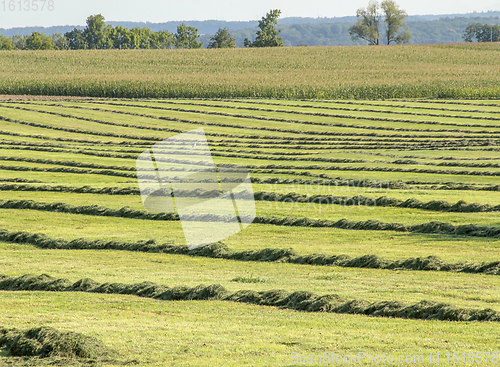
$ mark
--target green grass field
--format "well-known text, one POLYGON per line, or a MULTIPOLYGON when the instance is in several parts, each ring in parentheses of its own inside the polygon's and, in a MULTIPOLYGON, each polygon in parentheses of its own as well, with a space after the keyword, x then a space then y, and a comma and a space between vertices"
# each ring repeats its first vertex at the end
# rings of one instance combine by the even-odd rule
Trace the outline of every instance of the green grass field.
MULTIPOLYGON (((146 366, 294 366, 292 355, 355 354, 425 356, 425 363, 415 365, 431 366, 429 354, 441 353, 440 365, 459 365, 446 359, 445 353, 498 353, 500 310, 500 184, 500 103, 496 100, 358 100, 196 99, 153 100, 43 98, 5 98, 0 101, 0 256, 0 327, 24 329, 46 326, 99 338, 118 353, 118 361, 101 363, 108 366, 123 363, 146 366), (179 220, 156 220, 142 208, 135 168, 137 156, 160 140, 200 127, 204 128, 216 164, 237 164, 247 166, 253 181, 258 221, 223 241, 221 253, 189 252, 179 220), (171 299, 109 290, 146 281, 167 287, 223 286, 229 297, 171 299), (51 290, 7 286, 7 280, 29 274, 46 275, 74 283, 85 277, 108 285, 107 292, 51 290), (268 299, 269 293, 282 297, 298 292, 309 300, 326 295, 318 309, 268 299), (329 204, 313 202, 315 196, 338 200, 329 204), (80 250, 67 244, 90 243, 80 250), (371 203, 354 204, 361 196, 371 203), (353 225, 342 226, 343 218, 353 225)), ((459 46, 451 49, 457 58, 468 51, 486 54, 485 60, 493 65, 498 46, 478 46, 470 50, 459 46)), ((0 365, 33 365, 35 361, 16 359, 0 352, 0 365)), ((393 49, 395 58, 412 51, 411 47, 393 49)), ((128 53, 109 53, 105 56, 120 59, 128 53)), ((3 66, 11 54, 2 52, 3 66)), ((438 53, 449 49, 429 46, 438 53)), ((62 363, 52 359, 37 364, 62 363)), ((53 83, 66 83, 64 75, 53 83)), ((302 47, 300 52, 315 53, 302 47)))

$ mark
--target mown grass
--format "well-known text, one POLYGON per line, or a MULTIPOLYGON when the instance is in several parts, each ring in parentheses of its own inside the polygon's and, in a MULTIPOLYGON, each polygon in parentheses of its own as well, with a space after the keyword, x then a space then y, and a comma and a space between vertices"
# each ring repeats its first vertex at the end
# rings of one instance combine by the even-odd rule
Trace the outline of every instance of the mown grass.
MULTIPOLYGON (((460 200, 493 206, 500 204, 497 191, 478 191, 499 184, 496 176, 448 174, 458 171, 496 173, 499 167, 479 167, 479 163, 499 163, 496 115, 500 110, 494 100, 472 101, 297 101, 251 99, 243 101, 199 100, 152 101, 131 100, 0 102, 0 115, 42 126, 2 121, 0 141, 1 184, 23 180, 40 180, 50 185, 137 188, 136 178, 84 173, 85 169, 134 174, 135 156, 156 142, 204 123, 216 164, 236 163, 250 168, 252 179, 297 179, 296 183, 254 183, 254 191, 317 195, 390 197, 399 199, 442 200, 454 204, 460 200), (387 182, 372 189, 354 182, 317 186, 318 176, 321 180, 370 179, 387 182), (403 169, 440 169, 444 173, 367 171, 375 167, 403 169), (7 170, 15 168, 81 169, 81 173, 7 170), (482 131, 456 140, 456 132, 435 131, 440 129, 482 131), (379 121, 375 118, 436 121, 445 125, 396 121, 379 121), (368 120, 319 116, 313 113, 372 118, 368 120), (353 124, 360 128, 317 125, 324 122, 353 124), (469 164, 464 166, 438 166, 443 163, 469 164), (469 115, 491 120, 459 118, 469 115), (394 127, 412 129, 407 131, 387 130, 394 127), (29 158, 53 160, 29 162, 29 158)), ((98 337, 122 354, 124 361, 139 360, 138 365, 252 365, 291 365, 290 353, 312 354, 332 350, 344 353, 357 351, 416 353, 495 350, 498 343, 494 324, 484 323, 417 321, 318 313, 309 314, 266 307, 214 301, 168 302, 123 295, 2 291, 0 297, 6 311, 0 314, 0 325, 23 329, 45 325, 98 337)), ((382 57, 379 49, 359 48, 284 50, 264 50, 270 58, 258 59, 254 50, 221 51, 117 53, 109 52, 59 53, 68 62, 56 77, 54 53, 0 54, 0 72, 10 62, 20 62, 19 75, 32 93, 57 91, 67 84, 67 93, 105 93, 110 88, 139 97, 168 90, 178 97, 197 92, 198 96, 255 93, 325 96, 341 90, 349 99, 379 90, 381 99, 389 93, 439 94, 452 93, 489 94, 499 82, 485 79, 486 72, 498 68, 497 45, 390 47, 382 57), (238 71, 230 89, 226 74, 216 83, 212 77, 222 67, 238 71), (27 78, 27 56, 44 64, 46 76, 40 76, 39 64, 27 78), (389 69, 382 61, 401 66, 386 89, 389 69), (270 84, 290 75, 288 86, 263 86, 262 78, 267 77, 270 84), (308 58, 317 58, 309 73, 301 74, 308 58), (87 73, 87 81, 76 87, 72 86, 83 74, 87 73), (373 61, 373 65, 353 59, 354 54, 373 61), (331 81, 344 72, 344 86, 331 81), (192 63, 179 63, 180 54, 191 59, 192 63), (111 61, 111 73, 98 63, 111 61), (204 82, 192 78, 204 74, 204 82), (134 58, 140 53, 142 66, 134 58), (131 63, 117 65, 130 57, 131 63), (415 88, 404 85, 403 78, 415 88)), ((87 277, 103 282, 135 283, 145 281, 168 285, 197 286, 219 283, 230 291, 283 289, 291 292, 305 289, 320 295, 336 293, 347 299, 412 303, 425 300, 449 303, 461 307, 499 310, 497 276, 449 272, 387 270, 261 262, 113 250, 45 250, 22 244, 0 243, 0 273, 15 276, 44 273, 74 281, 87 277)), ((449 263, 475 263, 500 261, 500 239, 402 232, 278 226, 255 224, 223 241, 233 251, 292 248, 299 255, 315 254, 360 256, 374 254, 391 261, 434 255, 449 263)), ((180 223, 15 209, 0 210, 0 229, 46 234, 52 238, 120 241, 129 243, 153 239, 158 243, 186 244, 180 223)), ((319 207, 257 201, 257 214, 355 221, 370 219, 410 224, 438 220, 443 222, 499 225, 498 213, 461 213, 385 207, 369 210, 319 207)), ((39 202, 142 208, 140 195, 109 195, 23 191, 0 191, 0 200, 30 199, 39 202)), ((0 89, 18 83, 7 77, 0 84, 0 89)))
MULTIPOLYGON (((432 254, 450 262, 480 262, 497 260, 500 241, 489 238, 475 238, 426 234, 415 234, 387 231, 357 231, 328 228, 288 227, 254 224, 245 230, 225 240, 229 247, 239 251, 269 248, 292 248, 300 254, 322 253, 339 255, 344 254, 355 257, 370 254, 375 254, 391 260, 404 259, 411 257, 426 257, 432 254)), ((58 213, 48 213, 25 210, 0 210, 3 219, 0 219, 0 227, 12 231, 25 231, 33 233, 43 233, 53 238, 62 238, 68 240, 83 238, 91 240, 113 240, 127 242, 154 239, 159 243, 170 242, 185 244, 182 228, 180 222, 166 222, 148 221, 124 218, 98 217, 58 213)))
POLYGON ((497 341, 494 337, 497 326, 489 323, 453 323, 373 318, 360 316, 327 314, 318 315, 258 306, 212 301, 167 302, 128 296, 72 293, 30 292, 1 292, 6 312, 0 315, 0 323, 13 325, 19 328, 29 328, 43 320, 52 327, 84 333, 101 339, 105 344, 121 353, 125 361, 136 360, 143 365, 195 366, 205 365, 220 366, 228 365, 251 366, 292 365, 291 353, 310 354, 329 352, 347 354, 365 351, 373 353, 415 354, 445 352, 459 348, 465 351, 497 351, 497 341), (100 305, 99 313, 95 311, 96 303, 100 305), (214 334, 214 330, 222 331, 214 334))
MULTIPOLYGON (((336 221, 345 218, 355 221, 364 221, 374 219, 387 223, 400 223, 408 226, 418 224, 422 224, 434 221, 441 221, 455 225, 474 224, 484 226, 500 226, 500 212, 470 213, 441 212, 421 209, 417 211, 409 208, 391 208, 378 206, 372 203, 356 205, 351 201, 337 204, 317 203, 281 202, 273 201, 256 201, 256 215, 261 216, 270 216, 318 219, 336 221)), ((85 206, 98 204, 104 207, 114 209, 120 209, 124 207, 129 207, 136 210, 144 210, 140 195, 130 196, 117 196, 90 194, 75 195, 72 193, 0 192, 0 200, 32 200, 42 203, 70 203, 74 206, 85 206)), ((138 226, 143 224, 139 221, 138 226)))
POLYGON ((243 289, 262 291, 281 289, 291 292, 305 290, 318 294, 336 294, 345 299, 361 299, 371 302, 393 300, 411 304, 426 300, 449 303, 459 307, 480 309, 491 308, 500 311, 499 290, 496 286, 498 281, 494 275, 467 274, 444 272, 426 272, 348 268, 272 263, 232 261, 185 256, 108 250, 100 251, 83 250, 75 251, 56 250, 46 251, 27 246, 8 244, 2 244, 0 260, 4 265, 3 275, 18 276, 26 274, 49 274, 54 277, 67 277, 73 282, 82 278, 90 278, 100 282, 123 283, 138 283, 146 281, 169 286, 182 285, 192 287, 202 284, 219 284, 233 292, 243 289))

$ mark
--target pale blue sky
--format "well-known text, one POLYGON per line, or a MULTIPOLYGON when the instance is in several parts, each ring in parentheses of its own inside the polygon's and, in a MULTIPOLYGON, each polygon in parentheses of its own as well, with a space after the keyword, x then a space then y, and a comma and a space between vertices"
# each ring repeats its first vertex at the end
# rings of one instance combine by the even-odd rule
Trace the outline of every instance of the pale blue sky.
MULTIPOLYGON (((199 1, 189 0, 53 0, 54 11, 18 11, 18 4, 20 0, 13 0, 17 9, 13 11, 8 10, 9 0, 5 0, 6 9, 4 11, 4 0, 0 0, 0 28, 7 28, 29 26, 83 25, 88 15, 102 13, 108 21, 141 21, 160 22, 190 20, 205 20, 209 19, 226 20, 256 20, 261 18, 268 10, 277 8, 282 10, 282 17, 330 17, 354 15, 357 8, 366 6, 369 0, 254 0, 248 1, 214 0, 199 1)), ((491 10, 500 11, 500 0, 397 0, 396 2, 411 15, 465 13, 475 11, 479 12, 491 10)), ((44 0, 21 0, 23 4, 37 2, 40 7, 44 0)))

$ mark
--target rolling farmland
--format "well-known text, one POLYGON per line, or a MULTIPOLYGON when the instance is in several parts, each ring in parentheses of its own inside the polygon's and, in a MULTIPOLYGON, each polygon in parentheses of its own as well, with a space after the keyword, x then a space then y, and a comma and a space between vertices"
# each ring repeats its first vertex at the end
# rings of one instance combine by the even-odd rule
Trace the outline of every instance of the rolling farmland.
MULTIPOLYGON (((446 361, 445 353, 498 352, 500 250, 500 102, 496 100, 421 99, 403 100, 289 100, 246 98, 216 99, 129 99, 24 97, 0 99, 0 296, 5 311, 0 314, 0 326, 25 330, 43 325, 96 337, 118 353, 116 359, 107 361, 104 366, 123 362, 155 366, 277 366, 292 365, 291 354, 360 353, 424 356, 427 366, 430 353, 441 353, 441 365, 457 365, 446 361), (147 148, 164 139, 203 126, 216 165, 237 164, 250 169, 258 214, 252 226, 221 242, 189 252, 178 216, 144 210, 137 182, 136 159, 147 148)), ((13 360, 3 352, 0 364, 13 360)))

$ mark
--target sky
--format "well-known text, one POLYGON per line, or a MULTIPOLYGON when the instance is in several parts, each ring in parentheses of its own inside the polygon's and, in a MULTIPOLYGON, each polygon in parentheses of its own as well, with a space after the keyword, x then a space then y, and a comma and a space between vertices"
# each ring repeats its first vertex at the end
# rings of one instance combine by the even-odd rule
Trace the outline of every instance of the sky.
MULTIPOLYGON (((260 19, 267 12, 271 9, 282 9, 282 17, 330 17, 353 16, 358 8, 367 6, 369 0, 253 0, 249 1, 227 0, 205 0, 201 1, 189 0, 39 0, 0 0, 0 28, 7 28, 31 26, 84 25, 86 19, 89 15, 101 13, 109 21, 147 21, 155 23, 171 21, 194 20, 212 20, 243 21, 260 19), (9 4, 13 4, 14 10, 9 10, 9 4), (34 5, 38 5, 38 11, 33 11, 34 5), (40 10, 44 3, 44 11, 40 10), (21 2, 22 8, 18 10, 21 2)), ((493 10, 500 11, 500 0, 396 0, 397 4, 411 15, 444 14, 478 12, 493 10)))

